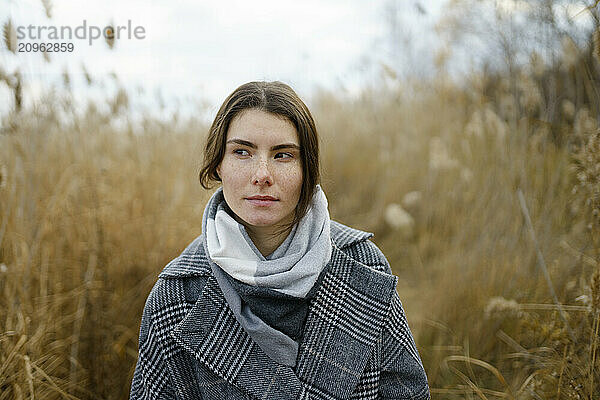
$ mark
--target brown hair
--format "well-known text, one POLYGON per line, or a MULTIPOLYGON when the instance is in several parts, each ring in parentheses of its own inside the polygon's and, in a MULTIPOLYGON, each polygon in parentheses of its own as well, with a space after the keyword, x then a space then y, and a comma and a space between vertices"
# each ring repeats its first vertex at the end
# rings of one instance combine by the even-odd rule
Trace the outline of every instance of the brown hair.
POLYGON ((306 214, 315 190, 315 186, 320 181, 318 135, 315 124, 309 109, 291 87, 279 81, 272 82, 251 82, 243 84, 233 91, 225 100, 221 106, 210 128, 205 144, 203 165, 199 174, 200 184, 206 189, 211 189, 211 183, 222 181, 216 170, 223 159, 229 126, 232 120, 244 110, 255 109, 277 115, 287 119, 295 126, 299 140, 303 179, 300 197, 295 210, 295 214, 291 226, 299 222, 302 217, 306 214))

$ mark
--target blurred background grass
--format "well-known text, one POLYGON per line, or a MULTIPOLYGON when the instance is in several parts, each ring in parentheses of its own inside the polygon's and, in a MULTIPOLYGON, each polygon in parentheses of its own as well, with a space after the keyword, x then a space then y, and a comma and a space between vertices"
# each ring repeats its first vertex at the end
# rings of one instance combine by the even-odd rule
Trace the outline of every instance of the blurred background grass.
MULTIPOLYGON (((384 64, 382 79, 353 98, 325 89, 309 100, 322 138, 323 186, 329 200, 332 219, 376 234, 374 240, 383 250, 400 279, 398 287, 424 363, 434 399, 600 399, 600 362, 597 355, 600 318, 600 84, 600 38, 597 7, 589 3, 593 25, 565 30, 543 13, 544 2, 535 2, 540 7, 519 30, 503 31, 504 18, 494 19, 505 64, 498 66, 483 63, 459 81, 450 75, 442 53, 431 78, 410 79, 384 64), (548 42, 520 44, 509 33, 518 37, 542 25, 548 42)), ((50 90, 29 108, 23 105, 19 71, 0 73, 0 79, 13 96, 10 110, 1 116, 0 153, 0 399, 44 398, 127 399, 137 354, 137 339, 143 304, 162 267, 200 233, 202 212, 210 193, 200 189, 197 178, 203 140, 208 127, 202 119, 156 118, 148 114, 139 122, 130 121, 130 94, 123 88, 103 101, 78 104, 68 89, 50 90)), ((440 37, 448 37, 459 48, 459 37, 477 33, 468 17, 478 2, 453 1, 440 28, 440 37)), ((5 23, 5 46, 12 47, 5 23)))

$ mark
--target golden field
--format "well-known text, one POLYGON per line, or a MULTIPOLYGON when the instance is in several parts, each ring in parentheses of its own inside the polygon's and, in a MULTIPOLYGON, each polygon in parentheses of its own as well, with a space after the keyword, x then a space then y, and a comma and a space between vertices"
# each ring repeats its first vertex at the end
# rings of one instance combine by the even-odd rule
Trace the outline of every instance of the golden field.
MULTIPOLYGON (((323 92, 308 101, 321 134, 322 184, 329 201, 332 219, 371 232, 400 278, 398 288, 429 378, 433 399, 600 399, 600 132, 598 122, 600 107, 600 48, 589 47, 577 49, 575 61, 562 59, 541 67, 532 61, 510 74, 473 72, 468 82, 458 85, 442 72, 429 82, 398 81, 393 75, 352 99, 334 92, 323 92)), ((137 338, 144 301, 163 266, 200 233, 203 208, 211 193, 201 189, 197 179, 206 124, 198 120, 157 119, 147 116, 141 124, 129 123, 127 94, 79 109, 68 94, 50 94, 39 105, 2 115, 0 145, 0 399, 127 399, 137 355, 137 338)))

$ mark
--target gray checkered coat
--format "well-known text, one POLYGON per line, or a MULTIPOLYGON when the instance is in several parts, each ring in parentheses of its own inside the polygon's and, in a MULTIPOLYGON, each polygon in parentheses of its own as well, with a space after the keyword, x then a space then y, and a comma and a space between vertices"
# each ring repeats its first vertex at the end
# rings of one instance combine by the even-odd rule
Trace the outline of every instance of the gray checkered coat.
POLYGON ((160 275, 147 300, 142 317, 139 342, 139 355, 132 383, 130 399, 249 399, 280 400, 337 399, 429 399, 427 379, 395 288, 397 278, 391 274, 390 266, 383 254, 369 239, 373 235, 331 221, 331 234, 333 245, 332 263, 310 307, 296 365, 292 368, 274 362, 253 342, 234 317, 212 273, 202 245, 202 235, 193 241, 182 254, 167 265, 160 275))

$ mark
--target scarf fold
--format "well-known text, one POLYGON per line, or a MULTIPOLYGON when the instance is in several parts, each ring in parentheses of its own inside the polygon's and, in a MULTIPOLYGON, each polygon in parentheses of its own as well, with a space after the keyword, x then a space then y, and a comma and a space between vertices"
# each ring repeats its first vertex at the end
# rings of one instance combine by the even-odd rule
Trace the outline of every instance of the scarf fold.
POLYGON ((226 204, 221 186, 211 197, 204 211, 203 218, 204 246, 211 263, 211 268, 229 306, 240 324, 271 359, 284 365, 295 366, 298 349, 298 345, 308 308, 308 301, 314 296, 318 282, 331 257, 330 222, 326 198, 321 188, 317 185, 308 212, 292 230, 278 248, 266 258, 260 253, 248 235, 246 229, 233 218, 231 209, 226 204))

